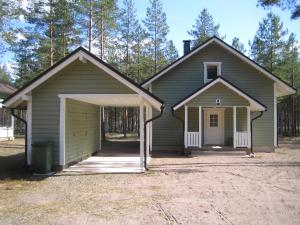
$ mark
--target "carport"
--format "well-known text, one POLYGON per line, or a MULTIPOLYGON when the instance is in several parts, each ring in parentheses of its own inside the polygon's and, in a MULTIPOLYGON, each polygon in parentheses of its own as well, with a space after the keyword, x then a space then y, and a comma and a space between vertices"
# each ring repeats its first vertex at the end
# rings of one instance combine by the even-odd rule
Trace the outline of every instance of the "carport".
MULTIPOLYGON (((54 166, 60 169, 64 169, 77 162, 84 160, 88 157, 97 153, 102 147, 100 118, 103 107, 139 107, 139 153, 133 161, 138 161, 138 169, 142 171, 147 168, 147 157, 149 157, 152 146, 152 121, 160 116, 163 110, 163 102, 158 98, 148 91, 83 48, 79 48, 38 76, 4 101, 5 106, 13 110, 22 107, 27 108, 27 118, 24 122, 26 126, 26 164, 31 166, 32 152, 32 143, 38 142, 49 141, 53 142, 53 148, 54 166), (152 113, 153 109, 157 112, 152 113)), ((99 162, 103 164, 105 160, 101 159, 99 162)), ((119 164, 116 162, 111 163, 115 166, 119 164)))
MULTIPOLYGON (((152 143, 152 125, 150 120, 152 119, 152 109, 153 105, 138 94, 59 94, 60 102, 60 154, 61 164, 66 164, 66 153, 69 151, 73 151, 74 146, 67 145, 67 138, 68 132, 74 132, 65 128, 71 126, 73 121, 70 119, 71 115, 70 109, 68 112, 68 100, 73 100, 98 106, 98 115, 99 119, 94 127, 97 127, 98 147, 98 152, 92 156, 65 169, 63 171, 72 172, 97 173, 131 173, 142 172, 146 168, 145 159, 149 162, 152 143), (119 151, 115 149, 106 149, 105 153, 101 152, 102 148, 101 131, 101 118, 103 107, 139 107, 139 154, 122 154, 122 149, 121 145, 119 151)), ((88 116, 86 109, 84 113, 88 116)), ((122 147, 128 148, 126 144, 122 147)))

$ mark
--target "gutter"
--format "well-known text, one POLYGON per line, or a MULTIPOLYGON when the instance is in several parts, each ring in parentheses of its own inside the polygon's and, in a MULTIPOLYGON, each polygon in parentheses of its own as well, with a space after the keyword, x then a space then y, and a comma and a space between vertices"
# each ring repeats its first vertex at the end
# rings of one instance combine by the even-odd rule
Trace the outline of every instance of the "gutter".
POLYGON ((17 119, 24 123, 25 127, 25 133, 24 131, 25 135, 25 167, 29 166, 28 165, 27 154, 28 150, 27 147, 27 121, 16 115, 14 110, 16 109, 12 108, 11 111, 11 115, 15 117, 17 119))
POLYGON ((148 170, 147 163, 147 153, 146 146, 147 148, 146 143, 146 127, 148 123, 153 121, 161 117, 163 113, 164 109, 164 105, 162 105, 160 109, 160 114, 150 119, 145 121, 144 126, 144 166, 145 170, 148 170))
POLYGON ((172 116, 180 121, 181 121, 183 126, 182 127, 183 136, 183 140, 182 144, 183 142, 182 149, 184 156, 186 154, 185 150, 184 141, 184 134, 185 130, 184 129, 185 125, 185 121, 181 118, 175 115, 175 112, 173 108, 172 109, 172 116))
POLYGON ((255 120, 263 116, 263 113, 267 111, 267 109, 264 111, 260 111, 260 114, 252 119, 251 120, 251 125, 250 127, 251 131, 250 129, 251 137, 251 144, 250 153, 253 154, 254 154, 253 151, 253 134, 252 136, 253 130, 253 124, 254 120, 255 120))

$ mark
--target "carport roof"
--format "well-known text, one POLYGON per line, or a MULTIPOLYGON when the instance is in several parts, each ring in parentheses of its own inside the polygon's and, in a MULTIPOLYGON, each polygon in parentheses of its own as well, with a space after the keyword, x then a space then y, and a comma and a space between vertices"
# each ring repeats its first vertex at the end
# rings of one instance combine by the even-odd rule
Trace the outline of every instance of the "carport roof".
POLYGON ((7 97, 4 101, 5 106, 9 108, 13 108, 24 100, 31 91, 40 85, 54 75, 71 63, 78 59, 82 61, 88 61, 92 63, 109 74, 110 75, 130 88, 136 93, 147 101, 156 108, 159 110, 164 103, 161 99, 154 95, 144 88, 108 64, 82 47, 79 47, 74 51, 64 58, 62 59, 32 80, 25 85, 17 91, 11 95, 7 97))

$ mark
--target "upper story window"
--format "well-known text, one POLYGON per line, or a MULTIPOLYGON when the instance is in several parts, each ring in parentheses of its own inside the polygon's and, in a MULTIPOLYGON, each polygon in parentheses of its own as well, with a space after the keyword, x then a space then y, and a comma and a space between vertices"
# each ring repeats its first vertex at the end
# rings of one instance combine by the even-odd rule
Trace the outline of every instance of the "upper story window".
POLYGON ((219 76, 221 76, 221 62, 204 62, 204 83, 206 83, 214 79, 219 76))

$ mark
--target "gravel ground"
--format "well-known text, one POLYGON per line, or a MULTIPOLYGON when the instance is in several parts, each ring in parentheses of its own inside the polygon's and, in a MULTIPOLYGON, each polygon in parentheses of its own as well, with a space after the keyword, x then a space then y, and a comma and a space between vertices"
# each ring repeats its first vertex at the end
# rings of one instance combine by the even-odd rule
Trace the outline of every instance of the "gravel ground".
POLYGON ((34 178, 22 170, 22 149, 19 145, 23 142, 18 140, 14 142, 0 144, 0 224, 111 224, 239 224, 299 224, 300 218, 300 149, 280 148, 274 153, 258 153, 254 159, 243 158, 243 152, 205 152, 190 158, 171 155, 163 155, 152 159, 150 171, 143 174, 110 174, 88 175, 67 175, 63 173, 44 179, 34 178))

